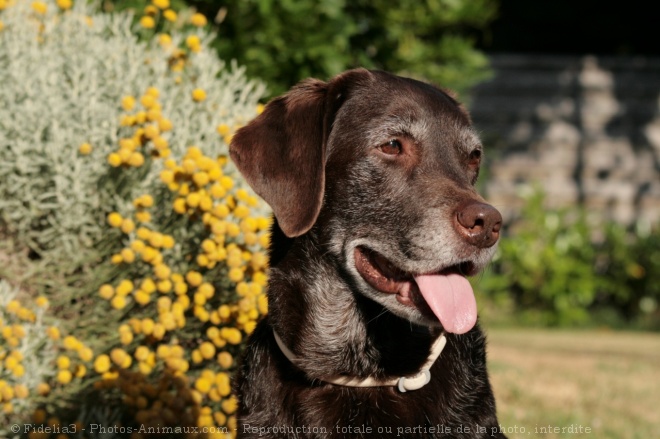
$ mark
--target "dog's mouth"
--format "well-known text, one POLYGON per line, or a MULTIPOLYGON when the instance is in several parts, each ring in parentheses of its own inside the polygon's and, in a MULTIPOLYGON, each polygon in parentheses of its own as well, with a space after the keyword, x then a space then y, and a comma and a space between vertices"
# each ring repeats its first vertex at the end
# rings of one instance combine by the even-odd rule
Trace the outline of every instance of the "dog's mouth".
POLYGON ((397 267, 382 255, 365 247, 357 246, 354 251, 355 267, 365 281, 376 290, 385 294, 394 294, 398 302, 405 306, 416 308, 424 317, 433 321, 439 321, 445 331, 458 334, 466 333, 475 325, 477 317, 476 301, 470 284, 465 276, 475 274, 477 270, 474 264, 468 261, 448 267, 432 273, 413 273, 407 272, 397 267))

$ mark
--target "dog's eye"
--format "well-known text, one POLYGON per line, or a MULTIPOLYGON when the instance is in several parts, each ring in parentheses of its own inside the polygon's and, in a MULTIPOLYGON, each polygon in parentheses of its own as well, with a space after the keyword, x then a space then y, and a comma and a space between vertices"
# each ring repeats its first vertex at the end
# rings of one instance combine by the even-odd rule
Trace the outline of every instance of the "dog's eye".
POLYGON ((384 153, 390 155, 396 155, 401 154, 402 150, 402 145, 400 141, 396 139, 391 139, 386 143, 380 146, 380 150, 384 153))

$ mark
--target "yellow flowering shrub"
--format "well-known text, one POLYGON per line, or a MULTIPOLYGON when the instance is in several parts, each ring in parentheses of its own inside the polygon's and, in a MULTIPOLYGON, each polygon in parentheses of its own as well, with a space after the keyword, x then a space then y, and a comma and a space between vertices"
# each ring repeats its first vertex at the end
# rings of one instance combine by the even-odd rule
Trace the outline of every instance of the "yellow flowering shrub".
MULTIPOLYGON (((192 33, 174 31, 141 41, 134 36, 145 25, 127 13, 109 15, 96 13, 93 6, 81 1, 46 0, 35 10, 34 2, 17 0, 0 11, 0 84, 0 124, 0 161, 9 165, 0 167, 0 226, 18 247, 31 250, 24 273, 8 272, 6 285, 20 285, 24 293, 0 295, 0 436, 11 437, 9 420, 44 425, 118 425, 135 427, 132 438, 147 437, 137 430, 140 426, 206 427, 198 437, 231 437, 234 433, 236 403, 229 383, 244 342, 267 310, 266 283, 269 218, 267 208, 248 188, 228 158, 228 145, 235 130, 264 109, 257 101, 264 87, 245 78, 242 69, 225 66, 207 46, 210 37, 197 16, 192 33)), ((170 5, 165 1, 154 1, 148 16, 159 30, 170 5)))
POLYGON ((55 358, 57 352, 54 348, 61 335, 57 326, 48 326, 48 320, 54 321, 44 316, 49 304, 47 297, 40 296, 33 300, 23 300, 19 290, 10 286, 6 281, 0 281, 0 430, 19 413, 30 411, 35 398, 46 395, 51 391, 43 386, 61 370, 69 369, 70 363, 64 364, 65 357, 55 358), (63 367, 50 367, 52 364, 58 364, 63 367))

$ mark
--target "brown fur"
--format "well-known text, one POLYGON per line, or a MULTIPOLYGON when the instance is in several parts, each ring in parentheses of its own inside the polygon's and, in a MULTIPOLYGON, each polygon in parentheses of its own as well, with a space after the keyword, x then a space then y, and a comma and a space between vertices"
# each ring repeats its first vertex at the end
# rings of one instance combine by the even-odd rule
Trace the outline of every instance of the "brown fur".
POLYGON ((404 271, 423 274, 450 267, 473 274, 485 266, 492 255, 499 228, 497 211, 484 203, 474 190, 482 148, 471 128, 468 113, 447 93, 424 83, 376 71, 353 70, 326 82, 306 80, 286 95, 271 101, 260 116, 234 136, 230 155, 253 188, 272 206, 276 221, 272 229, 269 316, 260 323, 250 339, 235 386, 239 397, 238 437, 304 438, 343 437, 473 438, 505 437, 498 431, 495 404, 487 376, 484 337, 478 325, 464 335, 447 334, 447 346, 432 368, 432 382, 419 390, 403 393, 391 387, 351 388, 325 383, 319 378, 334 375, 380 378, 415 374, 429 354, 429 347, 442 331, 440 324, 372 289, 356 271, 352 254, 357 245, 366 245, 386 255, 404 271), (300 360, 297 367, 285 358, 273 339, 274 329, 300 360), (401 139, 402 153, 393 158, 377 148, 392 138, 401 139), (475 222, 475 228, 465 229, 465 222, 475 222))

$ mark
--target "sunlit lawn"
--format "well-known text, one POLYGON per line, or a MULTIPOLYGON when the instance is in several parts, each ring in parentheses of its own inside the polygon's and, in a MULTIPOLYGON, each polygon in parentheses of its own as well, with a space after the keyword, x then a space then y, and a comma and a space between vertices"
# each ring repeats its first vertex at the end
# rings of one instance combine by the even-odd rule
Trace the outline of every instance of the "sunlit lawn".
POLYGON ((578 438, 647 439, 660 437, 660 334, 600 331, 582 331, 578 332, 522 329, 487 329, 489 344, 488 350, 491 379, 497 401, 500 422, 510 438, 578 438), (581 426, 583 434, 575 433, 581 426), (585 433, 587 427, 591 429, 591 433, 585 433))

